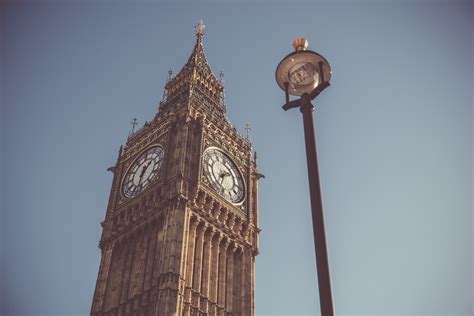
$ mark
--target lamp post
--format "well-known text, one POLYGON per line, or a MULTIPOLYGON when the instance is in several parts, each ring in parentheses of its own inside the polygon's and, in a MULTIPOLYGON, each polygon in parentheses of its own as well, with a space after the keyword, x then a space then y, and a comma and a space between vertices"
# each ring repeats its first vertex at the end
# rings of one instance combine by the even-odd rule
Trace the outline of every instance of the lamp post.
POLYGON ((313 230, 316 259, 321 316, 333 316, 334 312, 326 241, 321 193, 319 177, 313 119, 312 114, 314 107, 311 102, 321 92, 330 85, 329 81, 331 77, 331 67, 325 58, 317 53, 306 49, 308 42, 303 38, 296 38, 293 42, 295 52, 289 54, 279 63, 275 74, 278 85, 285 93, 286 103, 282 106, 285 111, 298 106, 303 115, 305 141, 312 216, 313 230), (289 94, 301 97, 290 102, 289 94))

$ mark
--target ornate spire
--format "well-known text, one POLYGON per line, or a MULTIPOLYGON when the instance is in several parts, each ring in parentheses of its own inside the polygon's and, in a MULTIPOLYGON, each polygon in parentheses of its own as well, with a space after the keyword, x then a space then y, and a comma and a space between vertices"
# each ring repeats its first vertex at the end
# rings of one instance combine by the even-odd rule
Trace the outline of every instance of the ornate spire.
POLYGON ((224 88, 222 82, 215 77, 208 63, 204 52, 203 41, 205 26, 201 19, 195 27, 196 42, 192 52, 186 63, 181 70, 177 73, 175 77, 171 79, 166 83, 165 88, 167 92, 167 100, 183 92, 183 88, 187 91, 198 90, 203 93, 220 106, 221 106, 221 100, 224 88))

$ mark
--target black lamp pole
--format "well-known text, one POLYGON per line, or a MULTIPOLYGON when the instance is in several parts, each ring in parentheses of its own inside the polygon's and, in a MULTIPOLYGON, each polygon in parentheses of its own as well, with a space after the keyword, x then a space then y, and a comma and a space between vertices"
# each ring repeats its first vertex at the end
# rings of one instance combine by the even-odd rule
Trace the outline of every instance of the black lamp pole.
MULTIPOLYGON (((310 195, 312 214, 313 231, 319 291, 321 316, 334 316, 334 311, 329 266, 327 247, 325 232, 323 210, 317 158, 316 144, 313 117, 312 113, 314 109, 311 99, 311 94, 304 93, 301 98, 293 101, 292 107, 299 107, 303 115, 306 154, 310 195)), ((324 85, 319 85, 316 89, 317 94, 313 98, 329 85, 327 81, 324 85)))
POLYGON ((287 56, 278 66, 276 75, 277 81, 280 86, 285 92, 286 102, 283 108, 285 111, 291 108, 299 107, 303 117, 308 176, 312 215, 313 231, 319 292, 320 302, 321 316, 334 316, 334 310, 330 277, 329 264, 325 231, 322 201, 318 167, 314 126, 312 114, 314 107, 311 101, 319 95, 319 93, 329 86, 329 80, 331 75, 329 63, 321 56, 314 52, 306 51, 307 41, 303 39, 298 39, 293 43, 297 51, 287 56), (306 80, 307 86, 311 84, 317 86, 309 92, 302 92, 310 90, 307 87, 299 91, 296 85, 290 88, 290 84, 286 81, 291 75, 298 80, 302 81, 306 80), (300 98, 292 101, 289 100, 289 93, 296 95, 300 95, 300 98), (312 75, 316 78, 315 83, 308 83, 312 75), (306 65, 310 63, 314 66, 301 66, 306 63, 306 65), (311 70, 318 74, 316 77, 311 70), (298 40, 303 43, 298 45, 298 40), (300 60, 296 59, 300 56, 300 60))

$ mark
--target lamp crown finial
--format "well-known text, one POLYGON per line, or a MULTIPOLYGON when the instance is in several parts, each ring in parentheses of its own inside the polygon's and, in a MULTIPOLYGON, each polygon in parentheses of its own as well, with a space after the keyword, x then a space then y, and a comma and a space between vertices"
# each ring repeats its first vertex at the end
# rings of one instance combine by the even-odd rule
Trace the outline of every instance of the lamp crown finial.
POLYGON ((308 46, 308 42, 305 38, 301 37, 297 37, 292 43, 292 44, 295 49, 295 51, 301 51, 306 50, 307 46, 308 46))

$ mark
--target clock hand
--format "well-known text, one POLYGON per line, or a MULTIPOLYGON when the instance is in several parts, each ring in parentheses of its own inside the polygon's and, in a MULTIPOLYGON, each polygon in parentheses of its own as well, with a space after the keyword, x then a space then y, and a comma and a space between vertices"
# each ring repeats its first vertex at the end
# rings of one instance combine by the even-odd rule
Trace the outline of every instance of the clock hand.
POLYGON ((151 163, 151 161, 149 161, 147 165, 142 168, 140 176, 140 183, 141 181, 141 180, 146 171, 151 163))
POLYGON ((225 173, 222 173, 218 176, 221 178, 220 183, 220 192, 218 193, 222 194, 223 188, 222 184, 225 177, 226 176, 225 173))
POLYGON ((136 190, 142 191, 141 190, 143 185, 142 180, 143 177, 147 169, 151 162, 151 160, 145 167, 144 165, 140 172, 138 184, 137 183, 136 190))

